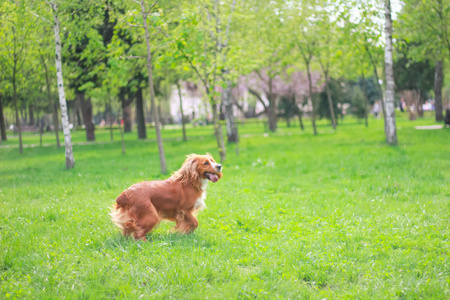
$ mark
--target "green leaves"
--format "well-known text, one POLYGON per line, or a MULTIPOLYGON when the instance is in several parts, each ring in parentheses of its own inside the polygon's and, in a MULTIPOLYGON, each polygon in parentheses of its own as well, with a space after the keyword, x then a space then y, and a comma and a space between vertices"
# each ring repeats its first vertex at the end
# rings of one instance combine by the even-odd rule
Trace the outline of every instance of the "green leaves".
POLYGON ((394 22, 394 27, 397 28, 397 33, 400 39, 404 39, 415 45, 416 50, 410 52, 410 58, 419 61, 426 58, 437 59, 441 59, 450 55, 450 5, 448 1, 434 0, 427 1, 407 0, 402 8, 402 10, 398 16, 398 20, 394 22))

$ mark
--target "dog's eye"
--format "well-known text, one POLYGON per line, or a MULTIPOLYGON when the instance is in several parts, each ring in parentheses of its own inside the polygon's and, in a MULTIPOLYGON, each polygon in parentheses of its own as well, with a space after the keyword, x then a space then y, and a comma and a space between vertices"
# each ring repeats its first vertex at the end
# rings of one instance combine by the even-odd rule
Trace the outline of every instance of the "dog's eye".
POLYGON ((205 166, 209 164, 209 162, 205 162, 204 164, 205 166))

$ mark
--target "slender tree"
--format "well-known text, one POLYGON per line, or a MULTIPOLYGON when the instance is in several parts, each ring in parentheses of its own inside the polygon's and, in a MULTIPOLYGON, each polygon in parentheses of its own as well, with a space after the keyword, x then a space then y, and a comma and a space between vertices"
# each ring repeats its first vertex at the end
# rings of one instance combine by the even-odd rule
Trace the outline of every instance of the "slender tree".
POLYGON ((368 100, 367 87, 367 83, 364 70, 361 71, 362 90, 364 97, 364 112, 365 126, 368 127, 368 100))
MULTIPOLYGON (((225 107, 225 116, 227 132, 227 139, 229 143, 238 143, 238 131, 235 120, 234 116, 232 96, 231 97, 232 81, 228 78, 230 72, 228 67, 223 69, 222 78, 226 82, 225 87, 222 92, 222 100, 225 107)), ((222 42, 219 41, 219 52, 223 49, 220 48, 227 49, 230 35, 230 29, 234 8, 235 10, 236 0, 233 0, 231 7, 231 12, 228 18, 225 32, 224 41, 222 42)), ((227 65, 227 55, 223 55, 223 65, 227 65)))
POLYGON ((4 79, 3 64, 1 60, 0 61, 0 143, 7 140, 6 129, 6 125, 4 111, 4 92, 2 84, 3 84, 4 79))
POLYGON ((408 56, 412 59, 418 62, 425 60, 433 60, 435 63, 434 87, 435 103, 435 119, 439 122, 443 122, 442 91, 445 59, 450 53, 450 5, 448 1, 438 0, 429 0, 425 1, 415 0, 405 0, 398 18, 396 28, 401 39, 407 40, 414 46, 409 49, 408 56))
POLYGON ((385 122, 385 128, 386 140, 389 145, 396 145, 397 143, 396 123, 395 118, 394 90, 395 86, 393 70, 393 57, 392 34, 392 28, 391 9, 390 0, 385 0, 385 36, 386 40, 385 45, 385 74, 386 80, 385 103, 385 109, 386 113, 385 122))
POLYGON ((141 139, 146 139, 147 137, 144 114, 143 101, 143 91, 142 87, 138 87, 136 93, 136 115, 138 131, 138 138, 141 139))
POLYGON ((311 119, 313 130, 314 135, 317 135, 316 122, 316 101, 313 92, 312 82, 311 67, 312 54, 313 54, 312 50, 307 44, 306 46, 301 44, 302 43, 298 43, 298 47, 301 55, 305 64, 308 80, 309 101, 311 104, 312 110, 311 115, 311 119))
POLYGON ((55 58, 57 81, 60 104, 61 112, 62 123, 64 136, 65 145, 66 167, 68 170, 74 167, 75 160, 74 159, 72 147, 71 136, 68 117, 67 106, 65 95, 63 80, 62 68, 61 45, 59 29, 60 29, 58 2, 55 0, 50 1, 52 2, 47 2, 50 6, 52 10, 53 16, 53 24, 55 40, 55 58))
POLYGON ((42 66, 44 67, 47 95, 49 106, 51 109, 53 118, 54 128, 56 139, 57 144, 57 148, 60 148, 59 129, 58 114, 57 107, 56 107, 52 97, 51 87, 49 73, 47 62, 43 54, 40 55, 42 66))
POLYGON ((54 32, 55 53, 55 57, 56 73, 58 90, 63 130, 65 143, 65 148, 66 168, 70 169, 74 167, 75 160, 74 159, 72 147, 71 136, 69 125, 67 106, 65 95, 63 80, 62 67, 61 44, 60 35, 59 6, 60 2, 57 0, 44 0, 50 8, 53 16, 53 22, 43 16, 36 13, 30 10, 26 10, 34 16, 52 25, 54 32))
POLYGON ((439 122, 443 121, 444 120, 443 113, 442 96, 443 74, 443 62, 442 60, 438 60, 436 61, 435 72, 434 90, 435 98, 435 120, 439 122))
POLYGON ((0 91, 0 129, 1 133, 0 140, 5 141, 7 140, 6 129, 5 119, 4 115, 3 106, 3 95, 0 91))
POLYGON ((22 155, 23 152, 22 131, 21 119, 19 116, 18 101, 17 84, 18 74, 21 69, 23 65, 25 45, 22 43, 18 42, 17 31, 16 25, 14 23, 11 28, 12 30, 12 56, 11 73, 12 71, 11 77, 13 89, 13 100, 15 112, 16 125, 18 130, 19 138, 19 151, 22 155))
POLYGON ((183 140, 186 141, 187 141, 186 131, 185 124, 185 119, 183 107, 182 95, 181 90, 180 84, 177 80, 176 85, 179 98, 179 104, 181 119, 182 128, 183 136, 183 140))
POLYGON ((217 146, 221 161, 224 161, 226 157, 226 152, 221 124, 219 119, 220 95, 218 91, 218 87, 221 83, 221 73, 224 67, 223 63, 226 52, 223 46, 223 11, 226 2, 221 2, 217 0, 212 0, 199 3, 187 4, 187 6, 192 12, 191 19, 180 20, 174 41, 178 51, 174 54, 183 56, 197 76, 203 87, 205 94, 212 109, 214 127, 214 131, 216 138, 217 146), (195 42, 200 40, 201 43, 195 42), (196 19, 200 16, 199 20, 196 19))
MULTIPOLYGON (((336 42, 338 36, 338 32, 335 25, 330 19, 330 12, 320 14, 320 18, 316 26, 320 27, 321 31, 323 32, 320 36, 318 48, 319 48, 316 55, 318 61, 325 80, 325 88, 330 114, 331 121, 333 129, 336 130, 336 120, 330 86, 329 82, 330 78, 331 69, 334 57, 338 53, 340 52, 338 48, 338 43, 334 43, 336 42)), ((328 9, 335 8, 332 6, 327 6, 328 9)))
POLYGON ((308 102, 310 103, 311 111, 311 121, 314 135, 317 135, 316 120, 316 115, 317 105, 314 92, 313 94, 312 73, 312 65, 315 53, 318 53, 318 43, 316 40, 316 27, 314 23, 314 18, 310 17, 314 14, 314 2, 305 1, 298 4, 291 11, 290 25, 289 28, 292 28, 292 43, 295 47, 293 49, 294 57, 300 58, 306 71, 308 82, 308 102))
POLYGON ((145 30, 145 37, 147 53, 147 60, 148 82, 150 91, 151 105, 151 109, 155 123, 155 127, 156 131, 158 147, 160 162, 160 167, 161 173, 165 174, 167 171, 166 161, 164 151, 163 143, 161 133, 159 116, 157 112, 155 100, 155 94, 153 80, 152 48, 151 48, 149 28, 147 21, 147 19, 152 10, 157 3, 157 0, 148 8, 144 0, 140 0, 140 2, 134 1, 140 5, 142 18, 142 23, 145 30))

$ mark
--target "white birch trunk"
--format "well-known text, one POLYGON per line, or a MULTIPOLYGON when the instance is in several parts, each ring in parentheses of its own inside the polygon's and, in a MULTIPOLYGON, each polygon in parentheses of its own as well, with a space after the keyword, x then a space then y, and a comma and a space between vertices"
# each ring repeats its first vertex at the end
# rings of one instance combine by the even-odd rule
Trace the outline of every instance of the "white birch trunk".
POLYGON ((58 9, 57 5, 55 1, 50 3, 53 11, 54 22, 53 26, 55 35, 55 60, 56 64, 57 80, 59 96, 61 111, 62 122, 64 137, 65 145, 66 167, 68 169, 74 168, 74 160, 71 140, 71 136, 67 112, 67 107, 64 89, 63 82, 62 68, 61 55, 61 48, 59 28, 60 26, 58 16, 58 9))
POLYGON ((390 0, 385 0, 385 35, 386 39, 385 46, 385 66, 386 88, 384 100, 385 100, 385 109, 386 115, 385 128, 386 142, 390 145, 397 145, 396 123, 395 116, 394 93, 395 81, 394 83, 393 64, 393 57, 392 34, 392 22, 391 15, 390 0))
POLYGON ((142 13, 143 21, 143 25, 145 30, 145 34, 147 51, 147 64, 149 86, 151 99, 151 111, 153 112, 153 116, 155 123, 155 127, 156 131, 158 148, 160 160, 160 165, 161 173, 165 174, 167 171, 165 155, 164 150, 163 143, 161 135, 159 115, 158 114, 155 103, 155 95, 153 83, 152 62, 152 58, 149 33, 147 21, 147 15, 145 7, 144 0, 141 0, 140 2, 142 13))
MULTIPOLYGON (((233 102, 231 98, 231 81, 227 79, 226 85, 227 87, 223 90, 222 97, 223 102, 225 106, 225 115, 227 132, 227 136, 228 142, 233 142, 238 143, 239 136, 238 135, 238 130, 235 121, 233 110, 233 102)), ((225 40, 221 48, 225 48, 228 46, 228 42, 231 22, 233 12, 236 4, 236 0, 233 0, 232 5, 230 16, 229 15, 225 36, 225 40)), ((227 75, 229 73, 229 69, 227 67, 224 72, 224 75, 227 75)), ((223 60, 225 66, 227 59, 226 53, 223 60)))

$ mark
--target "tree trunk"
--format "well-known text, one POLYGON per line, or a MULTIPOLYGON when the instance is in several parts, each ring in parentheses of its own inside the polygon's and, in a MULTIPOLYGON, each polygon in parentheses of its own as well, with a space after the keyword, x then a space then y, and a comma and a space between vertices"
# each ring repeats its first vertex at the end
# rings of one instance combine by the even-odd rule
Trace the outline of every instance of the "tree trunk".
POLYGON ((57 146, 58 150, 60 148, 59 129, 58 116, 57 107, 53 101, 51 94, 50 80, 49 77, 47 65, 43 56, 41 56, 41 60, 44 67, 45 73, 46 83, 47 95, 49 103, 50 108, 51 106, 52 112, 53 122, 54 126, 54 130, 56 138, 57 146))
POLYGON ((223 137, 222 128, 220 123, 218 109, 218 105, 213 101, 215 100, 211 99, 213 114, 214 129, 219 152, 221 160, 221 162, 225 161, 226 157, 226 154, 224 145, 223 141, 224 141, 223 137))
POLYGON ((361 78, 363 82, 363 94, 365 99, 364 100, 364 107, 365 111, 364 114, 365 122, 365 126, 368 127, 368 100, 367 87, 367 83, 365 79, 364 72, 363 70, 361 78))
POLYGON ((110 127, 109 125, 110 133, 110 140, 113 141, 113 122, 114 118, 113 113, 111 102, 111 98, 109 93, 108 91, 109 103, 109 119, 110 127))
POLYGON ((95 141, 95 127, 93 123, 93 110, 91 100, 89 97, 86 101, 85 97, 85 93, 83 92, 79 92, 76 96, 78 99, 81 106, 84 122, 86 134, 86 137, 87 141, 95 141))
POLYGON ((22 101, 23 105, 22 105, 20 110, 21 112, 21 122, 27 124, 28 116, 25 101, 22 101))
POLYGON ((311 117, 313 130, 314 135, 317 135, 317 132, 315 120, 315 105, 312 90, 312 82, 310 68, 309 63, 307 63, 307 71, 309 90, 309 99, 311 103, 312 107, 311 117))
POLYGON ((443 73, 443 62, 442 60, 438 60, 437 62, 436 60, 435 75, 434 87, 435 101, 435 120, 438 122, 442 122, 444 119, 443 114, 442 99, 442 95, 443 73))
POLYGON ((121 102, 122 110, 122 117, 124 124, 124 132, 131 132, 132 128, 131 113, 131 104, 133 100, 133 98, 128 96, 130 95, 129 90, 126 88, 120 88, 118 96, 121 102))
POLYGON ((34 115, 34 106, 31 104, 30 103, 28 107, 29 109, 29 124, 30 126, 34 126, 36 125, 36 121, 34 115))
POLYGON ((15 114, 16 124, 19 136, 19 151, 22 155, 23 151, 22 138, 21 126, 21 122, 19 116, 17 104, 16 94, 15 89, 16 89, 15 84, 13 84, 14 94, 13 93, 13 98, 15 110, 15 114))
POLYGON ((44 124, 44 120, 43 115, 39 120, 39 115, 38 117, 38 125, 40 137, 40 145, 42 148, 43 144, 43 132, 44 124))
POLYGON ((176 83, 176 84, 179 97, 179 103, 181 118, 182 129, 183 135, 183 140, 186 141, 187 141, 186 131, 185 126, 185 119, 184 114, 182 97, 181 90, 179 82, 176 83))
POLYGON ((0 129, 1 135, 0 140, 6 141, 7 139, 6 130, 6 126, 4 114, 3 109, 2 95, 0 93, 0 129))
POLYGON ((13 75, 12 81, 13 85, 13 99, 15 110, 16 124, 18 129, 19 139, 19 151, 22 155, 23 152, 22 135, 21 125, 21 121, 19 117, 17 93, 16 80, 16 72, 17 60, 15 59, 14 58, 13 75))
POLYGON ((328 103, 329 105, 330 117, 333 129, 336 130, 336 126, 337 122, 336 121, 334 109, 331 95, 331 91, 329 85, 329 75, 328 77, 329 71, 329 64, 328 62, 325 66, 319 56, 319 61, 323 74, 325 78, 325 87, 327 98, 328 103))
POLYGON ((372 65, 374 74, 376 81, 376 85, 377 85, 381 100, 382 109, 384 121, 384 124, 386 124, 386 114, 385 105, 383 97, 383 92, 378 75, 377 68, 376 64, 368 47, 369 46, 365 46, 366 52, 368 53, 370 61, 372 65))
POLYGON ((417 107, 417 113, 418 117, 422 118, 424 116, 423 105, 425 102, 425 97, 423 92, 421 91, 423 90, 419 90, 417 91, 418 95, 418 103, 416 107, 417 107))
POLYGON ((132 130, 132 111, 131 106, 129 101, 124 101, 126 102, 122 102, 122 112, 124 124, 124 132, 131 132, 132 130))
MULTIPOLYGON (((300 128, 303 132, 304 128, 304 126, 302 118, 302 111, 299 106, 298 109, 298 113, 297 113, 299 120, 299 124, 300 128)), ((293 105, 296 106, 297 106, 297 103, 296 96, 294 93, 293 100, 293 105)))
POLYGON ((157 106, 157 110, 160 122, 162 129, 164 129, 165 122, 164 121, 161 109, 161 103, 162 102, 158 101, 157 106))
POLYGON ((147 14, 144 3, 144 0, 140 0, 141 11, 143 18, 143 25, 145 30, 145 34, 147 54, 147 61, 146 66, 147 66, 149 86, 151 99, 151 110, 152 110, 155 122, 155 126, 157 138, 158 149, 160 161, 160 167, 161 173, 165 174, 167 171, 165 155, 164 151, 163 142, 161 134, 159 118, 157 111, 155 107, 155 95, 153 81, 152 58, 150 43, 150 39, 147 21, 147 14))
POLYGON ((444 124, 450 126, 450 108, 447 108, 445 111, 445 113, 444 124))
POLYGON ((390 0, 385 0, 385 35, 386 39, 385 48, 385 66, 386 88, 385 105, 386 115, 385 132, 386 136, 386 140, 389 145, 396 145, 397 143, 396 123, 395 118, 394 91, 395 86, 393 70, 393 57, 392 34, 392 28, 391 11, 390 0))
POLYGON ((61 47, 59 31, 59 20, 57 15, 58 11, 56 1, 50 2, 53 12, 54 21, 55 43, 55 56, 58 88, 60 104, 61 108, 62 122, 64 135, 65 145, 66 167, 68 169, 74 168, 74 161, 69 124, 67 112, 67 107, 64 90, 63 83, 62 67, 61 56, 61 47))
POLYGON ((268 118, 269 131, 274 132, 277 130, 277 115, 276 100, 276 96, 274 95, 268 95, 269 100, 268 111, 267 110, 268 118))
POLYGON ((119 117, 119 128, 121 136, 122 153, 123 154, 127 153, 126 152, 125 145, 124 136, 124 132, 121 125, 121 121, 119 117))
POLYGON ((304 131, 304 125, 302 119, 302 113, 300 110, 298 114, 300 129, 301 127, 301 131, 304 131))
POLYGON ((329 106, 330 113, 332 124, 333 129, 336 130, 336 121, 333 104, 331 95, 331 91, 329 87, 329 81, 326 77, 326 84, 325 82, 327 98, 329 106))
POLYGON ((226 87, 223 91, 222 98, 225 108, 225 115, 227 131, 227 141, 230 143, 236 143, 238 139, 238 130, 236 126, 235 121, 233 110, 233 102, 231 98, 231 82, 228 81, 226 87))
POLYGON ((146 131, 144 114, 143 101, 142 88, 138 86, 138 89, 136 93, 136 115, 138 131, 138 139, 146 139, 147 137, 146 131))
POLYGON ((75 123, 75 118, 76 116, 77 126, 81 126, 84 122, 84 120, 82 120, 82 115, 80 113, 80 104, 75 97, 74 104, 74 121, 75 123))
POLYGON ((58 110, 58 106, 54 103, 51 104, 52 108, 52 114, 54 126, 54 130, 57 144, 57 148, 60 148, 59 130, 59 125, 58 110))

